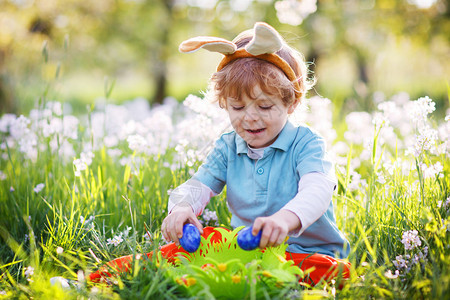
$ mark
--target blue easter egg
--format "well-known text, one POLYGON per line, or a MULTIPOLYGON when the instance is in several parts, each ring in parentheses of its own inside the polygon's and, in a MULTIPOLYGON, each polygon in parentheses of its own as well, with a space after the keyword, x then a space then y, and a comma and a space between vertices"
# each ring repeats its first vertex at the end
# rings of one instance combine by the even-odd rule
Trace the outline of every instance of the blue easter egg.
POLYGON ((237 242, 240 247, 244 250, 252 250, 256 249, 259 245, 261 239, 262 231, 261 229, 259 232, 255 237, 252 233, 252 227, 246 227, 239 232, 237 238, 237 242))
POLYGON ((200 245, 201 237, 198 229, 192 224, 185 224, 183 227, 183 233, 182 237, 179 241, 182 247, 187 251, 191 253, 196 251, 199 247, 200 245))

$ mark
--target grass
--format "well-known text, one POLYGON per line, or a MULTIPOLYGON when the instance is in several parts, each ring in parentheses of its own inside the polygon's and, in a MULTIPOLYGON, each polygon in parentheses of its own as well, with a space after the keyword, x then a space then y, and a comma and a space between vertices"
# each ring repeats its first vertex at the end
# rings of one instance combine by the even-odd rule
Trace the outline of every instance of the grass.
MULTIPOLYGON (((22 136, 14 138, 11 129, 2 133, 0 199, 0 298, 22 298, 63 299, 71 298, 128 299, 176 299, 189 297, 155 260, 134 261, 132 272, 114 278, 111 285, 87 283, 85 277, 104 263, 119 256, 152 251, 162 244, 160 226, 167 210, 168 191, 189 178, 198 165, 198 160, 191 168, 177 160, 176 152, 172 146, 161 154, 149 155, 131 150, 125 140, 120 140, 115 148, 131 160, 125 165, 103 145, 93 151, 94 157, 78 177, 72 159, 79 156, 90 145, 94 144, 91 125, 82 123, 78 125, 79 135, 77 139, 67 139, 61 134, 48 135, 36 129, 34 121, 23 128, 22 136), (34 132, 38 144, 33 148, 38 152, 31 154, 20 150, 20 142, 26 140, 26 133, 34 132), (77 281, 77 286, 67 290, 50 283, 50 277, 60 276, 77 281), (65 140, 69 141, 76 153, 68 159, 58 152, 65 140), (46 185, 41 191, 34 190, 39 183, 46 185), (111 242, 114 238, 120 240, 116 246, 111 242)), ((395 141, 381 142, 379 129, 374 132, 368 160, 360 158, 367 147, 351 144, 347 155, 347 164, 337 169, 339 188, 333 199, 338 225, 345 232, 352 246, 349 258, 353 267, 351 279, 340 290, 335 282, 321 283, 314 288, 296 283, 276 288, 270 287, 248 295, 250 299, 256 295, 267 298, 342 298, 446 299, 450 297, 450 240, 449 236, 450 220, 450 164, 448 150, 438 155, 424 148, 414 160, 399 150, 395 141), (401 238, 404 233, 416 229, 420 244, 407 250, 401 238), (443 168, 433 176, 426 176, 424 163, 429 166, 439 162, 443 168), (400 258, 408 261, 402 268, 393 264, 400 258), (406 172, 400 162, 410 164, 406 172), (353 168, 355 161, 360 161, 359 167, 353 168), (362 177, 357 178, 355 171, 362 177)), ((207 208, 217 212, 219 225, 229 227, 230 216, 225 203, 225 192, 211 200, 207 208)), ((206 299, 212 296, 206 292, 197 296, 206 299)), ((334 128, 346 128, 340 122, 334 128)))

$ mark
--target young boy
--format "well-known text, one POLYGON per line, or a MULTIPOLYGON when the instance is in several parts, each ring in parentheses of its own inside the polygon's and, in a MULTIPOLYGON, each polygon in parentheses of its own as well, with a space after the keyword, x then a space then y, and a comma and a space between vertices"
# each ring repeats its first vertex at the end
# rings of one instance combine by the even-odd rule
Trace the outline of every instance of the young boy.
MULTIPOLYGON (((329 280, 340 270, 345 278, 349 277, 349 263, 342 259, 347 257, 350 249, 348 242, 336 225, 332 201, 332 194, 336 186, 332 162, 327 158, 324 140, 305 125, 296 127, 288 121, 288 117, 301 101, 312 83, 307 80, 307 67, 300 54, 287 45, 275 30, 265 23, 257 23, 253 30, 243 32, 232 42, 223 39, 210 37, 198 37, 183 42, 180 46, 181 52, 191 52, 203 48, 221 53, 225 55, 211 79, 211 87, 220 106, 227 110, 234 131, 224 134, 217 140, 214 148, 194 176, 174 190, 169 197, 168 214, 162 225, 162 232, 166 240, 175 241, 160 248, 163 257, 170 258, 185 250, 178 247, 184 223, 193 223, 205 237, 215 232, 213 228, 203 228, 197 218, 213 196, 219 194, 227 185, 227 202, 232 215, 231 223, 233 227, 253 225, 253 236, 262 230, 260 248, 280 245, 289 236, 286 257, 304 270, 314 267, 314 271, 309 273, 310 283, 316 283, 322 279, 329 280)), ((127 269, 132 258, 126 255, 107 264, 118 269, 127 269)), ((108 273, 101 269, 89 275, 89 280, 99 280, 108 273)))
POLYGON ((215 147, 193 177, 173 191, 169 199, 169 213, 162 225, 162 232, 166 240, 172 240, 178 246, 184 224, 192 223, 203 233, 203 228, 197 219, 213 195, 218 195, 227 185, 227 202, 232 215, 231 223, 233 227, 253 225, 254 236, 262 229, 261 248, 279 245, 289 236, 287 257, 292 259, 304 269, 312 265, 322 270, 314 275, 316 280, 324 277, 329 270, 339 265, 348 270, 348 264, 334 257, 347 258, 349 251, 349 243, 336 225, 331 197, 336 185, 332 162, 327 158, 324 140, 306 126, 294 127, 287 118, 295 109, 311 85, 307 78, 307 67, 301 56, 284 42, 275 29, 264 23, 256 23, 254 30, 242 33, 232 42, 217 38, 199 37, 183 42, 180 47, 181 52, 192 52, 202 47, 208 50, 219 52, 226 55, 211 79, 211 87, 220 106, 227 110, 234 131, 223 135, 216 142, 215 147))

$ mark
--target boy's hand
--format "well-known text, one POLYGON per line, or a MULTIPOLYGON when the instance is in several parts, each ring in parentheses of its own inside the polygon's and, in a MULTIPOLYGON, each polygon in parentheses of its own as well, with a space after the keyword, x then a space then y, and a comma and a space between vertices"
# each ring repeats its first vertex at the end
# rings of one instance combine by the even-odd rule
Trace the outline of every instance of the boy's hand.
POLYGON ((182 202, 175 206, 170 213, 164 220, 161 227, 162 234, 167 241, 173 241, 179 247, 179 240, 183 234, 183 224, 190 223, 196 226, 199 230, 201 235, 203 232, 203 227, 195 215, 190 205, 182 202))
POLYGON ((259 247, 262 248, 273 246, 277 246, 283 243, 286 238, 287 234, 291 231, 301 227, 301 223, 298 217, 292 212, 288 210, 281 210, 271 216, 267 217, 260 217, 256 218, 253 224, 253 229, 252 234, 256 236, 261 229, 262 231, 262 235, 259 247))

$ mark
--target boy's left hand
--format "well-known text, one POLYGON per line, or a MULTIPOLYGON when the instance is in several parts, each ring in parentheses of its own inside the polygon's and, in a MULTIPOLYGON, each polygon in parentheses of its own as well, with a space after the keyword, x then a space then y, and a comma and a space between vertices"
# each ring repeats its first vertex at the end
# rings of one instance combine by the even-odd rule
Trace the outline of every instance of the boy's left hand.
POLYGON ((252 234, 257 235, 260 230, 262 230, 262 234, 260 243, 259 247, 262 248, 273 246, 277 246, 283 243, 286 238, 288 233, 293 230, 301 228, 301 223, 298 217, 292 212, 288 210, 281 210, 271 216, 267 217, 260 217, 256 218, 253 224, 253 229, 252 234))

